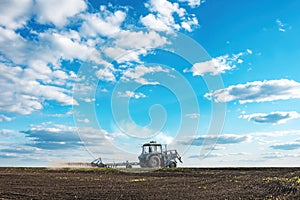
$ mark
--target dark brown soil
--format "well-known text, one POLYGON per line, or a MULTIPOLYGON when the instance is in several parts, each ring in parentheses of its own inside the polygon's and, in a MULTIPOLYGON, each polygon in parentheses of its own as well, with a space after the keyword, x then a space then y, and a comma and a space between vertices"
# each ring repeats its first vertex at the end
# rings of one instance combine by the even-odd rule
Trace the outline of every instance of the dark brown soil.
POLYGON ((109 169, 57 169, 35 168, 0 168, 0 199, 191 199, 296 199, 300 199, 300 168, 227 168, 216 169, 194 168, 181 168, 174 170, 169 170, 165 169, 143 173, 132 171, 126 172, 109 169))

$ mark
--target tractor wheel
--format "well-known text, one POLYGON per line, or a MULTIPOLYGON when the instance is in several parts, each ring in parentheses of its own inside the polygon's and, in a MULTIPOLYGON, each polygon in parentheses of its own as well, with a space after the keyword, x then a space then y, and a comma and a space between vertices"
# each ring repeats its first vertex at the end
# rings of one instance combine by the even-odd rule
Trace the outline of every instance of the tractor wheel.
POLYGON ((154 168, 162 167, 161 166, 161 160, 158 156, 154 155, 155 156, 151 156, 148 163, 149 167, 154 168))
POLYGON ((133 165, 130 164, 126 165, 126 168, 132 168, 132 166, 133 165))
POLYGON ((172 161, 171 160, 168 166, 170 168, 176 168, 177 166, 176 162, 172 161))

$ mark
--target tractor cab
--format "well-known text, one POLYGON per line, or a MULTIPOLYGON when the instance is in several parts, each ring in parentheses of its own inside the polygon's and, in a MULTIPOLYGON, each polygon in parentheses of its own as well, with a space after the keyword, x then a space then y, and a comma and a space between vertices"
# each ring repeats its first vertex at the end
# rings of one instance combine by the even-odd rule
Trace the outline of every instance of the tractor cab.
POLYGON ((151 143, 147 143, 142 146, 142 154, 145 154, 160 153, 161 155, 162 151, 162 145, 160 144, 158 144, 154 141, 149 142, 151 143))

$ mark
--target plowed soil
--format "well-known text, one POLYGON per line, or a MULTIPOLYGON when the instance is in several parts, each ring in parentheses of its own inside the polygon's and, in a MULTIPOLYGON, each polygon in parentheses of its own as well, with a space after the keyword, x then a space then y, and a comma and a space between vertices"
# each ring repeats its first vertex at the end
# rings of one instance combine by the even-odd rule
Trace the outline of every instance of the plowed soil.
POLYGON ((142 173, 134 170, 128 171, 121 171, 109 169, 59 169, 37 168, 0 168, 0 199, 191 199, 296 199, 300 199, 300 168, 220 168, 218 169, 192 168, 164 169, 142 173))

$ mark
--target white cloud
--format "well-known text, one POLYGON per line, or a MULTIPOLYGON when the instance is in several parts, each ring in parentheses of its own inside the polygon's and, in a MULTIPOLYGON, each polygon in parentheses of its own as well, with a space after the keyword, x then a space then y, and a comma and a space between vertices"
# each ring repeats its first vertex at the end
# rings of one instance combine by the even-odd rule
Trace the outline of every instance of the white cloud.
POLYGON ((199 6, 204 3, 205 3, 205 0, 179 0, 179 2, 187 2, 190 7, 194 8, 199 6))
POLYGON ((0 40, 1 52, 4 54, 5 58, 11 61, 16 64, 23 65, 31 65, 36 62, 51 63, 54 67, 59 67, 61 59, 71 60, 75 59, 80 59, 84 61, 93 61, 97 63, 104 63, 94 46, 91 46, 86 43, 81 42, 81 38, 78 32, 72 30, 68 31, 59 32, 54 30, 49 30, 38 34, 39 43, 32 41, 27 40, 23 38, 18 34, 11 30, 5 29, 0 26, 0 40), (12 45, 15 48, 11 48, 12 45))
POLYGON ((247 49, 247 51, 236 54, 232 54, 230 57, 228 54, 214 58, 205 62, 195 63, 190 70, 185 69, 184 72, 192 72, 194 77, 195 76, 204 76, 205 74, 216 75, 224 73, 233 69, 236 68, 236 64, 241 64, 243 61, 240 57, 246 54, 252 54, 252 50, 247 49))
POLYGON ((11 121, 13 118, 6 116, 2 114, 0 114, 0 122, 6 121, 7 122, 11 121))
POLYGON ((145 4, 151 13, 150 13, 144 17, 141 17, 141 22, 147 27, 154 30, 159 31, 171 32, 174 30, 178 30, 182 28, 188 31, 191 31, 191 26, 193 26, 198 25, 198 21, 196 17, 194 15, 190 16, 189 17, 185 9, 180 7, 178 3, 174 2, 175 3, 172 3, 166 0, 150 0, 149 3, 145 4), (179 19, 177 23, 173 15, 178 15, 179 19))
POLYGON ((51 49, 57 52, 52 54, 57 58, 62 58, 68 60, 79 59, 85 61, 93 61, 97 63, 101 63, 100 55, 97 51, 93 46, 88 46, 88 45, 81 42, 81 39, 79 33, 75 31, 71 30, 68 32, 64 32, 60 33, 54 32, 48 32, 40 34, 40 39, 51 46, 51 49))
POLYGON ((43 23, 52 23, 57 26, 60 27, 64 26, 68 22, 68 18, 74 16, 79 13, 83 11, 87 8, 87 6, 84 0, 46 0, 48 1, 40 0, 36 0, 36 9, 38 22, 43 23))
POLYGON ((166 135, 162 133, 160 133, 157 135, 152 139, 149 140, 154 141, 159 141, 159 143, 164 144, 171 144, 174 140, 174 138, 170 136, 166 135))
POLYGON ((300 83, 293 80, 283 79, 278 80, 269 80, 249 82, 245 84, 241 84, 229 86, 228 88, 222 89, 212 92, 205 94, 205 98, 212 99, 216 102, 228 102, 232 101, 237 100, 242 104, 246 103, 259 102, 264 102, 278 100, 286 100, 291 99, 300 98, 300 83))
POLYGON ((96 75, 99 80, 112 82, 116 82, 116 79, 114 74, 113 73, 113 69, 107 67, 103 69, 99 69, 96 73, 96 75))
POLYGON ((77 119, 77 122, 84 123, 89 123, 91 121, 87 118, 83 118, 85 119, 77 119))
MULTIPOLYGON (((163 31, 170 32, 172 30, 171 27, 167 26, 169 25, 167 24, 156 16, 152 14, 148 14, 148 15, 142 18, 141 17, 141 22, 147 27, 156 31, 163 31)), ((177 28, 178 30, 178 27, 177 28)))
POLYGON ((145 55, 149 49, 158 47, 168 43, 166 38, 153 31, 146 32, 140 31, 136 32, 127 30, 123 30, 115 36, 115 40, 113 42, 113 46, 104 47, 103 52, 109 57, 115 59, 118 63, 129 62, 134 61, 140 63, 139 55, 145 55))
MULTIPOLYGON (((4 55, 5 58, 10 60, 17 64, 28 64, 28 63, 27 59, 31 57, 27 56, 27 52, 29 52, 29 54, 34 55, 33 57, 37 58, 38 56, 32 52, 33 46, 33 45, 29 43, 25 40, 18 34, 16 34, 13 30, 7 29, 0 27, 0 41, 1 51, 4 55), (15 48, 10 48, 13 46, 15 48)), ((35 50, 40 50, 40 48, 36 47, 35 50)), ((40 52, 44 52, 43 50, 40 52)))
POLYGON ((160 35, 154 31, 145 32, 141 31, 134 32, 132 31, 125 30, 120 32, 120 33, 116 38, 115 44, 119 47, 124 48, 136 49, 145 48, 155 48, 163 45, 167 43, 167 38, 165 37, 160 35))
POLYGON ((86 103, 90 103, 95 101, 95 98, 84 98, 84 100, 86 103))
POLYGON ((282 32, 286 32, 288 28, 289 30, 291 27, 287 24, 283 23, 280 19, 276 19, 276 22, 278 26, 278 31, 282 32))
POLYGON ((186 114, 185 116, 192 119, 196 119, 200 117, 200 114, 198 113, 193 113, 189 114, 186 114))
POLYGON ((19 28, 25 25, 29 17, 32 10, 33 2, 32 0, 1 0, 0 3, 0 25, 4 26, 10 29, 14 29, 19 28))
POLYGON ((288 120, 300 118, 300 114, 298 112, 292 111, 290 112, 272 112, 268 114, 262 113, 256 113, 248 115, 242 115, 238 118, 247 119, 249 120, 247 121, 253 121, 257 123, 264 123, 281 124, 286 123, 288 120))
POLYGON ((130 137, 141 138, 143 138, 149 140, 149 139, 154 137, 161 132, 158 130, 154 130, 146 126, 140 126, 130 121, 124 120, 119 122, 119 129, 126 135, 130 137))
MULTIPOLYGON (((0 64, 0 90, 2 99, 0 103, 0 111, 5 112, 10 112, 24 114, 29 114, 35 110, 39 110, 43 108, 43 103, 47 100, 53 100, 63 105, 70 105, 77 104, 77 102, 73 100, 68 90, 62 87, 53 85, 45 85, 41 83, 37 80, 35 75, 36 73, 34 70, 26 68, 6 66, 5 64, 0 64)), ((67 76, 63 78, 68 78, 68 75, 62 71, 57 70, 49 75, 45 74, 45 78, 46 76, 49 81, 55 80, 56 76, 67 76)))
POLYGON ((251 55, 253 52, 252 50, 248 49, 247 48, 246 52, 251 55))
POLYGON ((180 8, 178 3, 172 3, 166 0, 150 0, 149 5, 148 4, 150 12, 151 11, 156 12, 160 14, 169 18, 174 14, 172 13, 176 13, 181 17, 183 17, 186 11, 185 9, 181 8, 180 8))
POLYGON ((91 36, 95 37, 99 34, 103 36, 113 37, 114 36, 121 31, 120 26, 122 24, 126 17, 126 13, 122 11, 118 10, 113 13, 105 9, 100 13, 90 14, 86 14, 81 17, 85 20, 82 25, 80 29, 80 31, 83 35, 87 36, 91 36))
POLYGON ((140 60, 139 55, 147 53, 146 52, 146 50, 139 50, 135 51, 123 49, 124 48, 114 47, 106 47, 108 48, 104 48, 103 51, 106 55, 107 56, 115 60, 119 63, 130 62, 136 62, 140 63, 140 60))
POLYGON ((161 72, 168 73, 169 71, 168 69, 164 69, 160 66, 152 67, 141 66, 143 65, 139 66, 137 66, 137 67, 126 70, 123 75, 122 78, 123 81, 127 81, 132 80, 143 85, 149 84, 151 85, 155 85, 159 84, 159 82, 147 80, 144 76, 148 74, 152 74, 161 72))
POLYGON ((58 117, 68 117, 72 115, 73 115, 73 111, 69 111, 65 113, 60 113, 52 114, 49 116, 58 117))
POLYGON ((122 93, 123 92, 118 92, 118 96, 123 97, 135 98, 136 99, 142 98, 146 98, 146 95, 140 92, 135 92, 127 90, 126 91, 122 93))
POLYGON ((225 73, 225 71, 235 68, 235 66, 232 66, 227 63, 228 55, 224 55, 226 56, 222 56, 215 58, 214 58, 211 60, 199 63, 195 63, 192 67, 190 71, 193 73, 193 76, 198 76, 198 75, 202 76, 206 74, 207 73, 213 75, 217 75, 223 73, 225 73))

